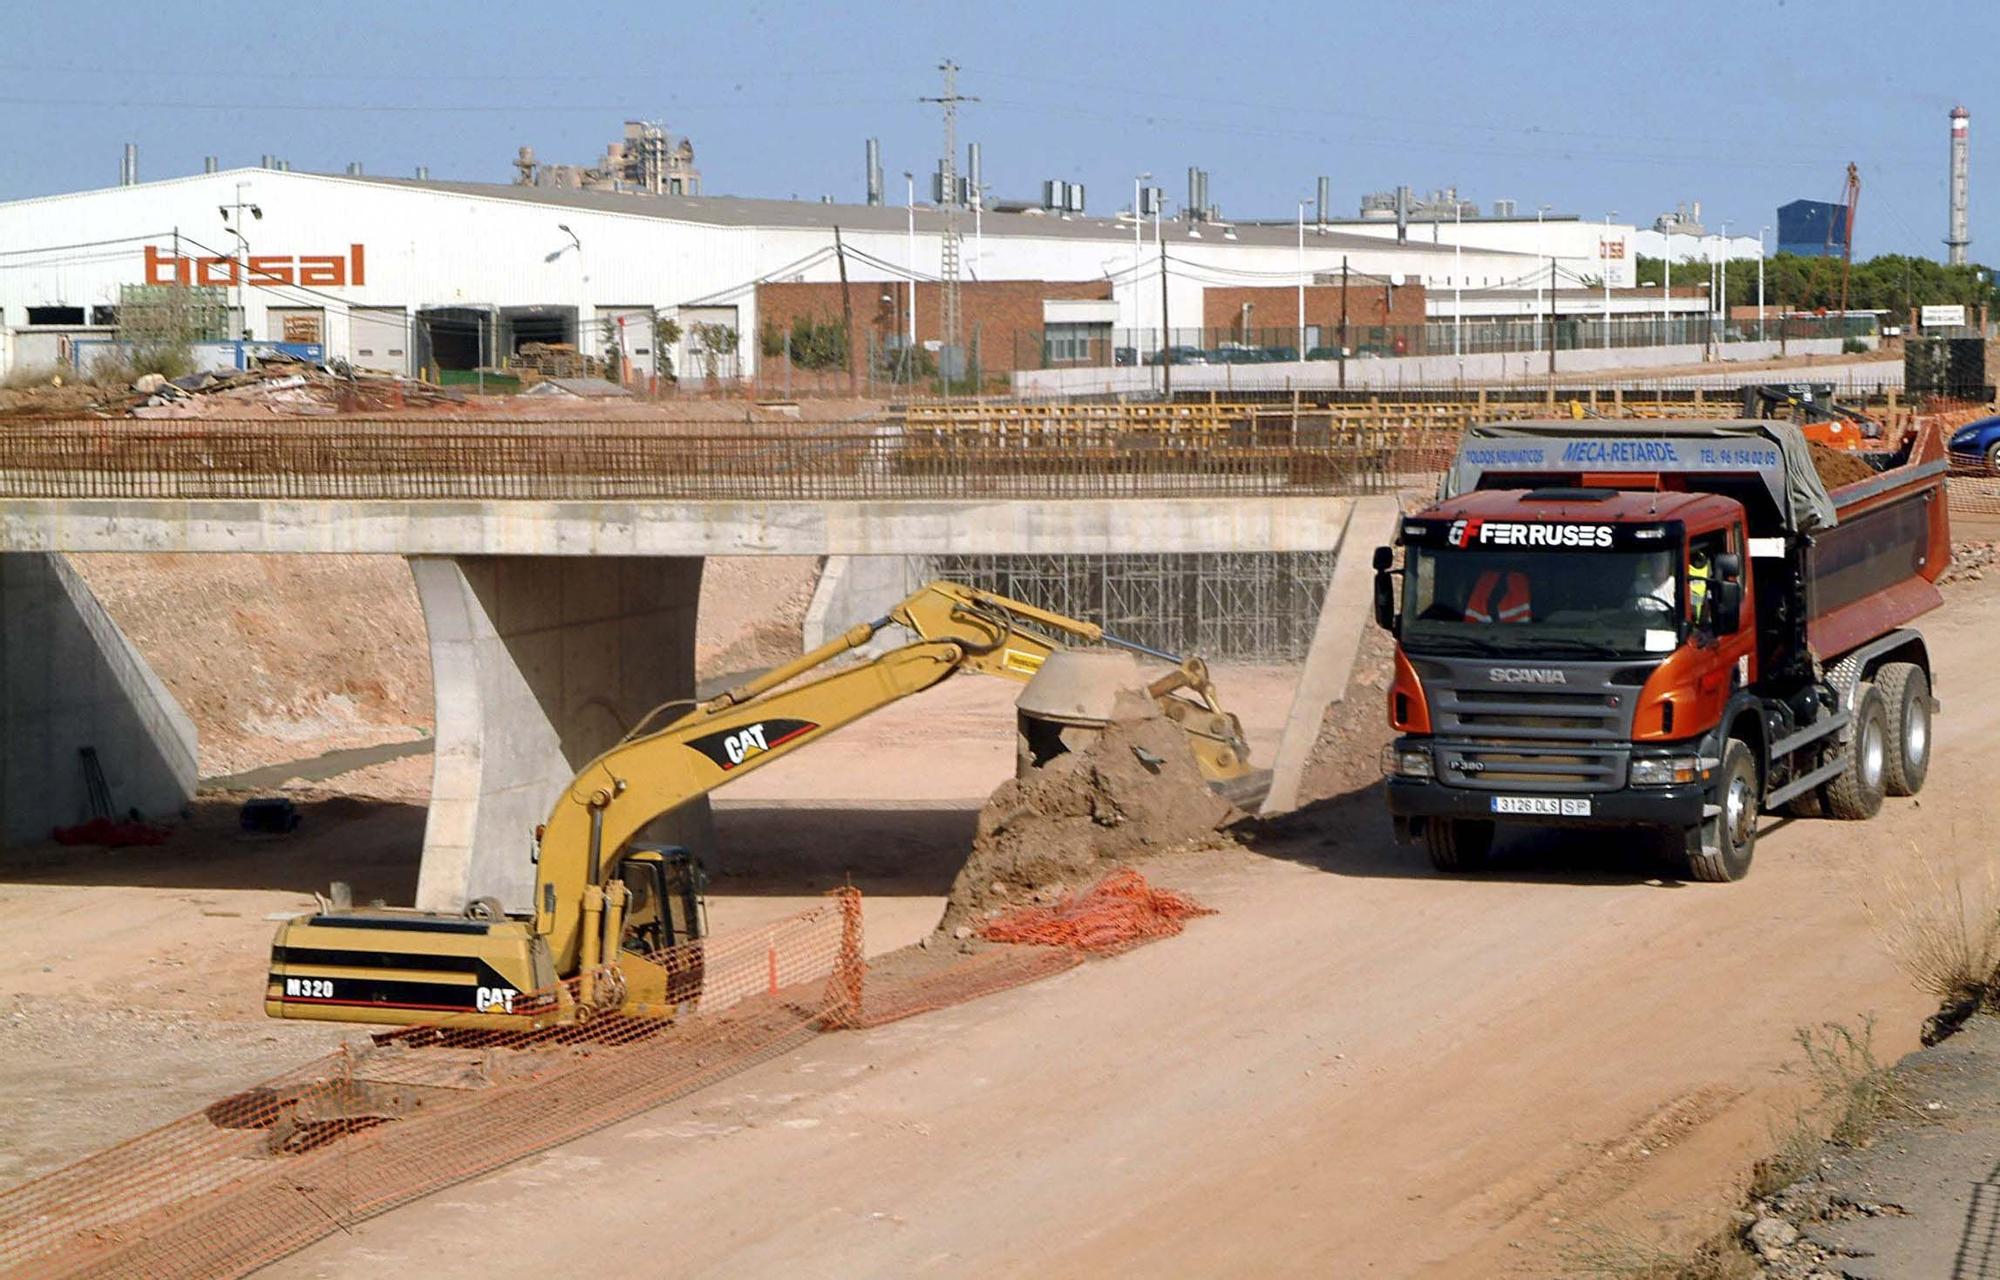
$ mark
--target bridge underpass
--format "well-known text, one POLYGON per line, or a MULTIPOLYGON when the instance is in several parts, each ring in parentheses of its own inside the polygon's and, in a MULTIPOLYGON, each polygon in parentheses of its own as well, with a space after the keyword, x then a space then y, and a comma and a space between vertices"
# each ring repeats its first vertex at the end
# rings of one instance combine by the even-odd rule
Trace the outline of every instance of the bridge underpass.
MULTIPOLYGON (((517 911, 529 908, 531 833, 574 772, 660 703, 695 695, 694 650, 702 566, 708 556, 881 556, 1343 551, 1306 667, 1345 670, 1362 625, 1367 551, 1392 533, 1395 499, 1352 492, 1384 486, 1356 475, 1358 453, 1249 442, 1231 458, 1193 456, 1177 443, 1079 471, 1070 441, 1061 470, 1039 475, 1007 456, 1000 476, 979 476, 976 459, 928 460, 916 475, 849 469, 847 445, 815 439, 804 467, 769 466, 762 479, 726 469, 705 479, 729 497, 693 497, 704 479, 670 464, 648 475, 609 459, 595 471, 559 433, 504 437, 493 452, 524 449, 500 469, 366 468, 365 450, 318 452, 318 471, 301 468, 300 425, 260 435, 225 430, 191 448, 186 426, 142 460, 104 447, 104 425, 90 424, 66 439, 45 427, 38 446, 0 455, 0 553, 10 574, 60 572, 64 555, 89 552, 393 554, 409 558, 428 632, 436 701, 436 758, 417 904, 446 910, 486 895, 517 911), (71 452, 54 467, 50 439, 71 452), (807 496, 818 483, 842 496, 807 496)), ((160 714, 121 721, 138 727, 107 735, 105 721, 35 710, 37 678, 57 634, 6 601, 0 639, 8 658, 0 702, 0 740, 9 758, 33 753, 58 774, 80 745, 94 746, 116 788, 149 757, 193 754, 193 729, 160 714)), ((6 773, 7 839, 22 842, 78 817, 77 794, 6 773)), ((1274 805, 1296 784, 1326 704, 1346 683, 1307 679, 1275 765, 1274 805)), ((665 818, 656 836, 702 849, 713 845, 712 820, 705 801, 665 818)), ((144 662, 113 628, 92 633, 117 664, 143 671, 144 662)), ((896 460, 871 436, 865 458, 896 460)), ((191 768, 176 795, 192 793, 191 768)))

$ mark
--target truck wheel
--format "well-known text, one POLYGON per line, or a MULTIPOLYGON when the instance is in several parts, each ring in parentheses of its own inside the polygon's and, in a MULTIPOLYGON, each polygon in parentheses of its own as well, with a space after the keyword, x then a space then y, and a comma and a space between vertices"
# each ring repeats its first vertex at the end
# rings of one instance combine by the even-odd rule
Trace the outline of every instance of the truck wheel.
POLYGON ((1931 703, 1927 676, 1919 666, 1909 663, 1889 663, 1877 670, 1874 682, 1883 699, 1887 717, 1889 741, 1885 772, 1885 792, 1893 796, 1912 796, 1920 792, 1926 779, 1931 746, 1931 703))
POLYGON ((1867 819, 1879 812, 1884 797, 1888 758, 1891 753, 1888 719, 1881 694, 1872 682, 1856 686, 1854 719, 1845 752, 1845 771, 1822 788, 1822 800, 1827 816, 1847 820, 1867 819))
POLYGON ((1431 863, 1438 870, 1450 873, 1461 873, 1475 870, 1484 865, 1490 852, 1494 836, 1494 825, 1491 821, 1432 818, 1425 823, 1425 840, 1431 863))
POLYGON ((1750 870, 1757 833, 1757 819, 1762 806, 1756 760, 1750 748, 1740 740, 1730 739, 1725 745, 1714 794, 1721 813, 1685 834, 1685 861, 1688 879, 1706 882, 1728 882, 1742 879, 1750 870), (1704 848, 1705 837, 1713 835, 1714 852, 1704 848))

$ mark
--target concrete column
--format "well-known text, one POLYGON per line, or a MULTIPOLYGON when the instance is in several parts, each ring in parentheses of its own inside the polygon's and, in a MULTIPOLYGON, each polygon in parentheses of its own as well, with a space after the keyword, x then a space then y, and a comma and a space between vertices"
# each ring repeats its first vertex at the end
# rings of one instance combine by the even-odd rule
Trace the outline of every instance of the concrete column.
POLYGON ((1373 550, 1394 540, 1400 511, 1397 499, 1385 496, 1356 498, 1340 543, 1333 572, 1272 766, 1272 785, 1259 812, 1266 817, 1297 809, 1305 771, 1328 709, 1345 696, 1364 628, 1373 625, 1373 550))
POLYGON ((53 827, 81 822, 92 816, 81 750, 93 748, 109 791, 111 815, 120 818, 135 810, 146 819, 176 816, 194 794, 197 778, 197 736, 193 724, 62 554, 0 553, 0 843, 12 845, 48 840, 53 827))
MULTIPOLYGON (((832 555, 825 557, 802 627, 802 648, 810 652, 858 623, 879 618, 934 576, 934 565, 928 557, 832 555)), ((859 652, 871 656, 907 642, 908 637, 878 636, 859 652)))
MULTIPOLYGON (((456 910, 472 897, 491 896, 515 912, 531 909, 533 833, 581 766, 617 742, 632 725, 661 702, 694 694, 695 625, 703 560, 698 557, 409 557, 428 629, 436 696, 436 759, 416 905, 435 910, 456 910)), ((649 834, 659 842, 684 844, 709 858, 715 834, 705 798, 661 820, 649 834)))

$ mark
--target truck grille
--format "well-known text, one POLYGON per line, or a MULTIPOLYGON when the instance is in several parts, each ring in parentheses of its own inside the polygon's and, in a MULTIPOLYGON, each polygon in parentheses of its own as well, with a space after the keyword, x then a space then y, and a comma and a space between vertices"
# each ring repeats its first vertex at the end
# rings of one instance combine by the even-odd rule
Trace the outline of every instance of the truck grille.
POLYGON ((1438 751, 1440 775, 1447 785, 1483 790, 1500 791, 1520 790, 1585 792, 1616 789, 1624 785, 1625 763, 1629 753, 1621 748, 1590 749, 1548 748, 1507 742, 1487 741, 1439 743, 1438 751))
POLYGON ((1507 737, 1528 740, 1564 740, 1587 741, 1618 737, 1629 713, 1620 697, 1614 694, 1455 688, 1440 690, 1441 731, 1455 729, 1485 734, 1504 732, 1507 737))

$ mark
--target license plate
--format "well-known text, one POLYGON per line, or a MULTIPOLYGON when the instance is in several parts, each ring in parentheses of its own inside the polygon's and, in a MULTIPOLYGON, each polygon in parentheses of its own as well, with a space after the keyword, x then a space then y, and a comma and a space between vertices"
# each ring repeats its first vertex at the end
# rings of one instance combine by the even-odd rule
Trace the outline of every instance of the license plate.
POLYGON ((1589 817, 1592 811, 1592 801, 1587 798, 1496 796, 1491 798, 1491 811, 1498 814, 1559 817, 1589 817))

